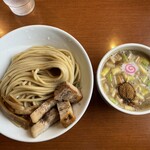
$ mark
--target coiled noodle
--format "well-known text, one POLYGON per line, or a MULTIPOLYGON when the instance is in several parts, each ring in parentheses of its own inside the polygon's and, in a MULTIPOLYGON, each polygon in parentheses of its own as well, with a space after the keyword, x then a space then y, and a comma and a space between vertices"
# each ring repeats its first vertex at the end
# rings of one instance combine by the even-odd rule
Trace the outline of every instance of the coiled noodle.
POLYGON ((38 47, 33 47, 13 57, 11 63, 3 77, 0 84, 1 98, 4 104, 8 105, 10 111, 20 114, 20 110, 32 110, 37 106, 43 101, 53 96, 53 92, 58 84, 64 81, 67 81, 73 84, 79 83, 80 77, 80 71, 78 65, 70 51, 62 49, 57 49, 53 47, 47 46, 36 46, 38 47))

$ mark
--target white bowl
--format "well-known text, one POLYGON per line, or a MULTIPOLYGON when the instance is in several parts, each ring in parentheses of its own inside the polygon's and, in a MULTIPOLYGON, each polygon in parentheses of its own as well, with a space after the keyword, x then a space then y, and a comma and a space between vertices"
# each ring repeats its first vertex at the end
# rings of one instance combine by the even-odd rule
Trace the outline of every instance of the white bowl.
POLYGON ((13 56, 18 53, 25 50, 30 47, 33 46, 50 45, 57 48, 61 48, 66 49, 72 52, 72 53, 79 65, 81 70, 81 90, 83 95, 83 99, 78 104, 74 104, 73 107, 76 118, 75 122, 70 125, 69 127, 65 128, 60 125, 60 123, 57 123, 49 128, 48 130, 36 138, 32 138, 30 135, 29 131, 17 127, 13 124, 0 112, 0 130, 1 134, 2 134, 12 139, 20 141, 29 142, 37 142, 49 140, 59 136, 66 132, 74 126, 84 114, 89 104, 93 90, 93 71, 91 63, 89 58, 85 50, 82 46, 74 37, 62 30, 54 27, 41 25, 31 25, 33 26, 28 26, 17 29, 7 34, 0 39, 0 78, 2 77, 6 70, 9 64, 12 57, 13 56))
POLYGON ((149 56, 150 56, 150 47, 140 44, 132 43, 128 43, 130 44, 124 44, 116 47, 107 52, 101 60, 98 66, 96 77, 97 81, 97 84, 98 90, 103 99, 109 104, 116 109, 124 113, 130 114, 133 115, 142 115, 150 113, 150 108, 149 110, 137 111, 132 111, 126 110, 115 104, 110 100, 109 99, 107 95, 105 93, 102 87, 100 74, 105 63, 110 56, 115 53, 123 50, 137 50, 143 52, 149 56))

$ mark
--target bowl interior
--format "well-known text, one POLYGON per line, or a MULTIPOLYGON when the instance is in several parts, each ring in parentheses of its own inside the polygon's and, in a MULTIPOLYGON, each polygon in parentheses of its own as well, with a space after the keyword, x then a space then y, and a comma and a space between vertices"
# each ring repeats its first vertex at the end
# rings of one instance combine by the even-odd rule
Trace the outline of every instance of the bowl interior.
POLYGON ((13 139, 20 141, 29 142, 36 142, 48 140, 56 137, 66 132, 67 131, 77 123, 82 116, 86 110, 90 101, 93 89, 93 75, 92 66, 88 56, 86 52, 79 42, 73 37, 69 34, 64 31, 57 28, 52 27, 48 26, 35 25, 33 26, 28 26, 17 29, 9 33, 0 39, 0 77, 1 79, 6 70, 11 60, 12 56, 13 56, 18 53, 25 50, 30 47, 33 46, 49 45, 57 48, 66 49, 72 52, 73 55, 78 63, 80 67, 81 73, 81 86, 82 90, 83 98, 80 103, 73 105, 73 108, 76 118, 75 122, 68 127, 64 128, 58 123, 49 128, 48 130, 36 138, 32 138, 30 135, 29 131, 17 127, 13 124, 0 112, 0 123, 1 121, 2 125, 0 128, 0 132, 6 136, 13 139))
POLYGON ((146 54, 150 57, 150 48, 147 46, 140 44, 132 43, 128 43, 130 44, 125 44, 118 46, 115 48, 107 52, 102 59, 99 64, 97 71, 97 84, 99 92, 102 96, 105 101, 112 106, 118 110, 125 113, 135 115, 140 115, 150 113, 150 110, 136 111, 132 111, 126 110, 117 105, 116 106, 113 102, 112 103, 109 99, 107 95, 106 95, 102 86, 101 80, 100 73, 102 70, 105 63, 111 55, 112 55, 120 51, 125 50, 134 50, 142 52, 146 54))

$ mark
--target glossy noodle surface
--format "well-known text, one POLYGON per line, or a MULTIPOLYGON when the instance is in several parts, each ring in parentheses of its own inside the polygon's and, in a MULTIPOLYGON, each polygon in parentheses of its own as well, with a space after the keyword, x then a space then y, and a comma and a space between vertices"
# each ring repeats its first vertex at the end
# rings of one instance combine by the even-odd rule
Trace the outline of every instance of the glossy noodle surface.
POLYGON ((70 51, 62 49, 57 49, 53 47, 47 46, 39 46, 37 47, 33 47, 13 57, 11 63, 6 72, 1 80, 0 87, 1 96, 0 103, 1 108, 4 112, 12 121, 17 123, 21 121, 23 128, 27 121, 31 121, 29 115, 46 100, 53 97, 53 93, 57 85, 65 81, 66 81, 74 85, 78 85, 80 78, 80 72, 79 67, 70 51))

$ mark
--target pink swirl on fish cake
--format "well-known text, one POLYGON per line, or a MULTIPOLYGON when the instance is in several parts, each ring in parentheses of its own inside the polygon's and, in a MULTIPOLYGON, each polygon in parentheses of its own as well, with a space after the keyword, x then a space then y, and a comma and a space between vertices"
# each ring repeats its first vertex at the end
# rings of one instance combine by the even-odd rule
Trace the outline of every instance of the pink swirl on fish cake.
POLYGON ((138 69, 138 67, 134 62, 130 62, 132 63, 124 64, 122 66, 122 70, 128 74, 133 75, 135 74, 138 69))
POLYGON ((131 64, 127 64, 125 67, 125 71, 128 73, 135 73, 136 72, 136 68, 131 64))

